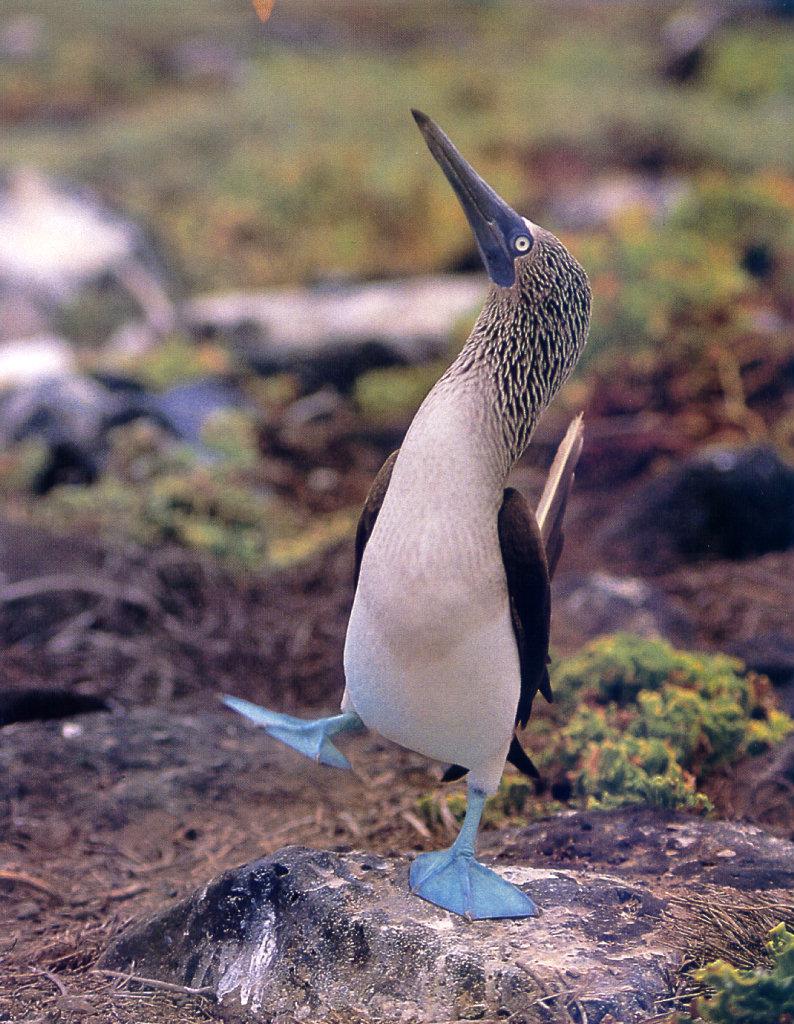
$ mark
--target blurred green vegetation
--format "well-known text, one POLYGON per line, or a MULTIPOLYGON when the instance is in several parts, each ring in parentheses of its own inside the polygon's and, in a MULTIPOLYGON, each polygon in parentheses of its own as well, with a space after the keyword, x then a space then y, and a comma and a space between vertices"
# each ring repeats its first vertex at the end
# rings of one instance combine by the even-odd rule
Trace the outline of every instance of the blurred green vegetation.
POLYGON ((159 392, 174 386, 207 377, 227 374, 233 368, 234 360, 226 349, 215 343, 195 343, 180 334, 173 334, 168 336, 158 345, 142 355, 121 360, 121 369, 149 391, 159 392))
MULTIPOLYGON (((554 663, 551 674, 555 702, 548 710, 537 707, 524 738, 543 776, 570 792, 570 798, 596 809, 636 804, 707 812, 712 804, 700 788, 720 767, 760 754, 783 740, 794 727, 792 720, 777 708, 770 683, 727 656, 678 651, 663 641, 647 640, 628 634, 618 634, 593 641, 577 654, 554 663)), ((531 782, 506 773, 497 794, 487 804, 484 821, 494 825, 547 813, 559 804, 538 797, 531 782)), ((420 801, 419 809, 429 823, 436 824, 440 818, 439 800, 445 801, 453 815, 462 819, 466 803, 461 793, 431 794, 420 801)))
POLYGON ((212 457, 208 458, 188 446, 166 442, 157 428, 141 421, 117 429, 106 469, 94 485, 60 485, 35 500, 30 510, 32 521, 58 532, 86 533, 116 540, 123 539, 149 545, 168 542, 213 555, 234 568, 251 569, 266 565, 270 530, 280 519, 276 500, 258 488, 256 469, 258 459, 256 434, 253 423, 242 414, 217 415, 205 429, 205 443, 212 457))
POLYGON ((794 40, 790 33, 781 32, 778 26, 731 27, 724 30, 711 48, 704 75, 706 88, 732 102, 743 103, 749 106, 773 100, 783 101, 794 97, 794 40))
MULTIPOLYGON (((653 213, 639 201, 591 228, 562 233, 591 276, 596 296, 586 362, 610 352, 672 353, 699 373, 698 354, 737 346, 760 331, 759 320, 786 325, 794 313, 794 25, 747 19, 720 28, 708 46, 702 77, 682 86, 662 76, 661 28, 678 3, 529 4, 519 0, 339 0, 278 2, 271 22, 261 26, 248 0, 130 1, 5 0, 0 28, 17 18, 38 20, 42 34, 27 56, 6 60, 0 87, 0 120, 7 138, 0 167, 29 163, 88 184, 142 221, 186 291, 420 272, 453 267, 473 254, 473 241, 456 199, 423 145, 407 111, 418 104, 440 121, 499 192, 554 230, 555 202, 566 188, 584 196, 595 181, 628 171, 675 176, 682 196, 670 213, 653 213), (218 71, 186 71, 183 48, 195 43, 217 47, 218 71)), ((296 526, 263 486, 254 452, 245 470, 227 449, 206 463, 187 448, 150 461, 140 477, 109 468, 91 488, 61 488, 36 502, 58 528, 97 523, 144 541, 175 540, 252 568, 300 557, 350 531, 351 513, 296 526), (267 540, 252 524, 267 516, 267 540), (204 487, 204 495, 185 499, 189 487, 204 487)), ((151 353, 133 358, 82 352, 85 366, 125 373, 150 390, 241 369, 225 348, 171 335, 151 353)), ((359 377, 352 392, 356 410, 370 427, 402 428, 445 367, 442 359, 422 366, 374 370, 359 377)), ((105 284, 86 288, 58 314, 54 327, 83 347, 98 348, 135 313, 128 297, 105 284)), ((0 488, 7 501, 27 502, 45 455, 34 445, 2 453, 0 488)), ((241 383, 262 411, 277 413, 298 395, 301 386, 289 375, 261 381, 249 373, 241 383)), ((649 771, 661 759, 657 745, 638 735, 631 752, 623 745, 603 772, 628 773, 622 758, 649 771)), ((133 449, 137 451, 134 431, 116 441, 133 449)), ((467 331, 454 331, 450 357, 467 331)))
POLYGON ((496 188, 531 212, 544 199, 543 160, 556 153, 593 167, 642 165, 649 155, 677 169, 718 168, 736 175, 776 167, 781 173, 794 171, 794 106, 790 101, 794 34, 772 28, 726 29, 718 34, 703 82, 680 87, 659 74, 661 25, 675 4, 582 4, 569 18, 556 4, 501 0, 442 3, 328 0, 320 8, 303 0, 278 5, 270 26, 260 26, 248 2, 179 4, 171 0, 117 4, 86 0, 64 5, 51 0, 7 0, 4 12, 41 18, 46 30, 41 55, 10 62, 0 93, 9 144, 3 162, 32 163, 88 183, 141 217, 184 274, 189 289, 264 285, 336 275, 378 276, 447 267, 472 249, 467 226, 450 191, 417 136, 407 110, 414 105, 427 108, 448 130, 496 188), (243 63, 229 77, 188 79, 173 68, 173 50, 191 38, 226 43, 243 63), (287 47, 277 29, 280 18, 300 43, 287 47))
POLYGON ((713 172, 695 179, 691 190, 662 223, 640 208, 624 212, 602 231, 573 240, 578 257, 588 269, 596 298, 587 354, 588 360, 610 348, 637 349, 679 345, 690 350, 716 345, 729 346, 752 327, 752 311, 763 308, 785 314, 790 307, 794 275, 794 180, 770 175, 734 176, 713 172))
POLYGON ((695 980, 710 991, 709 995, 694 1000, 691 1014, 686 1017, 679 1015, 675 1019, 681 1024, 686 1020, 698 1020, 718 1024, 782 1024, 794 1018, 794 933, 781 923, 770 931, 767 947, 772 963, 771 969, 741 970, 722 960, 718 960, 695 972, 695 980))
POLYGON ((275 495, 263 480, 257 421, 251 413, 226 411, 209 417, 202 434, 203 449, 168 438, 152 421, 138 420, 111 431, 111 447, 98 478, 93 484, 61 484, 40 495, 37 484, 50 459, 45 445, 37 441, 23 441, 0 451, 0 496, 7 514, 58 533, 92 535, 113 543, 129 541, 148 546, 172 544, 215 558, 235 573, 259 572, 293 565, 354 534, 359 510, 344 509, 330 514, 312 516, 275 495))
POLYGON ((409 421, 427 394, 447 367, 449 361, 435 361, 419 366, 380 368, 363 373, 355 382, 353 397, 357 409, 367 422, 375 426, 390 426, 403 424, 409 421))

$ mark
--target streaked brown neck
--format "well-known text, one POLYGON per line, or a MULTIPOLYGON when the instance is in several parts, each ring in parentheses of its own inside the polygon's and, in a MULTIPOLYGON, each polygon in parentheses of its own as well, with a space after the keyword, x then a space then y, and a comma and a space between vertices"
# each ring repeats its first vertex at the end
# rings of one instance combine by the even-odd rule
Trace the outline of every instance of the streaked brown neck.
POLYGON ((492 403, 499 423, 506 458, 510 467, 522 455, 541 415, 574 368, 585 342, 589 320, 590 290, 585 273, 557 238, 544 231, 538 240, 536 253, 517 265, 516 283, 510 288, 493 287, 465 346, 445 375, 450 385, 472 375, 480 378, 484 401, 492 403))

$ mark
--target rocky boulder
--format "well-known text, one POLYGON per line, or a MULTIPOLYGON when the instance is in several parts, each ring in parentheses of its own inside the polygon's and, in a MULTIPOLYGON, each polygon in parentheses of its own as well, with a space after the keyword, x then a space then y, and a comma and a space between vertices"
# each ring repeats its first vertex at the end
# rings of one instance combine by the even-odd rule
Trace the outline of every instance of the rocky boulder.
POLYGON ((37 385, 44 380, 77 374, 77 359, 71 345, 63 338, 53 335, 43 334, 10 339, 0 343, 0 393, 6 389, 21 386, 37 385))
POLYGON ((308 391, 329 382, 345 390, 359 373, 377 366, 418 362, 447 353, 452 331, 458 319, 478 309, 486 290, 486 282, 481 276, 440 276, 339 287, 235 294, 198 298, 188 303, 183 311, 185 323, 197 337, 223 337, 257 370, 264 373, 292 371, 300 374, 308 391))
POLYGON ((145 319, 160 332, 174 328, 174 310, 159 262, 154 255, 152 245, 138 226, 111 209, 88 190, 49 177, 37 171, 20 169, 12 173, 0 187, 0 325, 8 321, 19 331, 19 321, 47 317, 66 305, 76 301, 86 286, 113 282, 141 311, 145 319))
POLYGON ((272 1019, 419 1021, 485 1019, 539 1021, 642 1022, 669 997, 682 954, 676 919, 682 914, 692 925, 692 910, 682 909, 687 893, 719 887, 721 905, 752 901, 748 889, 785 890, 794 880, 794 846, 747 827, 633 811, 615 815, 575 814, 537 825, 515 836, 496 866, 505 877, 530 891, 543 910, 539 919, 472 923, 436 908, 409 894, 407 859, 290 848, 224 873, 174 906, 121 934, 104 954, 101 967, 214 992, 226 1017, 263 1021, 272 1019), (599 845, 612 850, 613 867, 595 867, 599 845), (557 864, 552 855, 561 841, 568 851, 557 864))
POLYGON ((648 567, 664 568, 708 558, 743 559, 774 551, 784 551, 794 546, 794 470, 770 447, 760 445, 752 447, 707 449, 638 490, 615 517, 602 538, 606 547, 622 560, 626 559, 647 571, 648 567))
POLYGON ((690 646, 694 639, 694 628, 685 611, 672 599, 650 582, 634 577, 618 577, 604 572, 595 572, 583 577, 564 576, 555 587, 555 617, 565 622, 567 633, 579 644, 603 635, 618 632, 630 632, 649 639, 663 638, 684 646, 690 646))
POLYGON ((144 414, 147 410, 140 403, 125 395, 113 393, 91 378, 75 373, 52 373, 10 389, 0 395, 0 446, 6 447, 18 442, 35 439, 47 450, 47 459, 37 482, 37 488, 44 492, 58 483, 90 483, 96 478, 106 453, 108 430, 144 414))

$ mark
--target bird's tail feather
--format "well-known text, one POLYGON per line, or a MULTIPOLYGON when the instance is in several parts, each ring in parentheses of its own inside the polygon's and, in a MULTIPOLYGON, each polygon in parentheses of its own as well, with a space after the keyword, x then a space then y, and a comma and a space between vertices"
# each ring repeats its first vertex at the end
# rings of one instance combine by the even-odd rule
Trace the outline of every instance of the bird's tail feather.
POLYGON ((582 450, 584 433, 583 414, 580 413, 571 423, 558 449, 549 472, 538 506, 536 514, 538 524, 546 552, 550 576, 552 576, 562 551, 564 536, 562 527, 568 498, 572 485, 577 464, 582 450))

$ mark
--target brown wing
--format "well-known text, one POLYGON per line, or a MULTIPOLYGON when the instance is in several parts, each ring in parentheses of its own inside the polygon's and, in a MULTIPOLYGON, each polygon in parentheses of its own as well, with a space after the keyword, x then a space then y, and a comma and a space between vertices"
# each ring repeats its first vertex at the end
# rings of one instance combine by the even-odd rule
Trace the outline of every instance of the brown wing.
POLYGON ((373 482, 362 510, 357 529, 355 541, 355 555, 354 586, 357 587, 363 555, 368 540, 372 532, 388 488, 394 466, 399 450, 399 448, 387 458, 373 482))
POLYGON ((499 537, 510 599, 513 624, 521 665, 521 689, 516 718, 516 725, 526 726, 534 698, 539 689, 550 701, 551 693, 547 669, 551 602, 549 573, 545 549, 534 513, 520 493, 509 487, 505 492, 498 520, 499 537))

